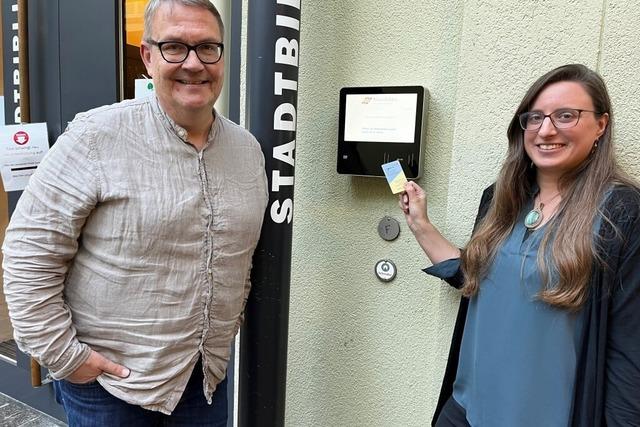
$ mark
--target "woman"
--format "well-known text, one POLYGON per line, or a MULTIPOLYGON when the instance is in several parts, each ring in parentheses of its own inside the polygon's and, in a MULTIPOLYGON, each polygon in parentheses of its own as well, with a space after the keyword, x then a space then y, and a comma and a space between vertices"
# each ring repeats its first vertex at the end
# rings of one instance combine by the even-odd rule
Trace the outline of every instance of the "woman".
POLYGON ((438 426, 640 426, 640 194, 636 184, 619 169, 614 156, 612 108, 605 85, 599 75, 582 65, 565 65, 542 76, 527 90, 508 128, 508 153, 496 183, 483 192, 475 229, 467 246, 461 251, 445 239, 428 220, 425 193, 413 182, 407 183, 399 201, 408 225, 433 265, 425 271, 462 290, 463 297, 457 319, 449 359, 434 422, 438 426))

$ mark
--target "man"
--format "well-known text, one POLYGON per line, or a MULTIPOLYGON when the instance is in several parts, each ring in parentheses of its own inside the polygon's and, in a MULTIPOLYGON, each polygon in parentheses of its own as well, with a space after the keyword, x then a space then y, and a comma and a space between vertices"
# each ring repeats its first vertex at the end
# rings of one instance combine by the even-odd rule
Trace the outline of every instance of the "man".
POLYGON ((263 155, 257 142, 249 133, 213 111, 223 83, 223 24, 216 8, 207 0, 150 0, 145 13, 145 34, 140 53, 155 86, 156 96, 140 100, 130 100, 79 114, 60 137, 31 179, 13 215, 4 244, 5 291, 18 346, 50 370, 71 425, 148 425, 159 423, 226 425, 226 370, 231 344, 241 322, 248 292, 252 253, 256 246, 268 197, 263 155))

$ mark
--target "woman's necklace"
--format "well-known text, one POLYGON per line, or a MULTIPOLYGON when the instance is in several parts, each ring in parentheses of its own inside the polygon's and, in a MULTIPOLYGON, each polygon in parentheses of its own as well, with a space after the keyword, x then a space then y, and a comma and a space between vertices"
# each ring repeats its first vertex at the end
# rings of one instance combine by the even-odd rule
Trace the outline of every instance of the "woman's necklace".
MULTIPOLYGON (((524 220, 524 224, 527 229, 534 229, 538 227, 544 220, 543 209, 545 205, 540 198, 539 203, 537 207, 535 205, 535 198, 534 200, 534 208, 527 213, 524 220)), ((560 193, 555 194, 547 203, 550 203, 560 195, 560 193)))

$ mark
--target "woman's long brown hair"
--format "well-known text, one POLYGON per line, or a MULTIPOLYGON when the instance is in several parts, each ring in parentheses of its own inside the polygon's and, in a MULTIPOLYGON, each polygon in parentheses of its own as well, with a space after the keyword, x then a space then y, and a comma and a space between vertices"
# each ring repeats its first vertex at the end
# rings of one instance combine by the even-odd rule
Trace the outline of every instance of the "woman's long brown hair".
POLYGON ((574 170, 564 175, 559 183, 562 200, 554 217, 547 225, 538 252, 537 261, 543 284, 539 295, 540 299, 552 305, 573 311, 579 309, 585 302, 589 293, 588 285, 594 262, 600 262, 593 231, 594 222, 599 215, 603 215, 599 207, 608 188, 617 183, 627 183, 634 185, 629 177, 618 168, 612 143, 613 117, 610 100, 605 84, 599 75, 585 66, 578 64, 572 64, 557 68, 540 77, 527 91, 512 119, 508 129, 508 153, 496 182, 494 196, 486 216, 479 224, 466 248, 462 252, 462 267, 466 281, 461 291, 466 297, 478 293, 481 280, 485 277, 499 247, 511 232, 516 221, 536 189, 536 172, 524 148, 524 132, 518 123, 518 115, 530 109, 540 92, 549 85, 557 82, 570 81, 580 83, 591 97, 596 112, 609 115, 608 125, 599 140, 597 146, 585 161, 574 170))

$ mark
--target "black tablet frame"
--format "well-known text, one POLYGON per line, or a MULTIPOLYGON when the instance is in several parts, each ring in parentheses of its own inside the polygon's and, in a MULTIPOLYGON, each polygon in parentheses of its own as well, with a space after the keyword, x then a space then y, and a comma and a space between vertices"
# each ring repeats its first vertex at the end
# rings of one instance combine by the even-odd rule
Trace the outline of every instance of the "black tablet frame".
POLYGON ((428 97, 428 92, 423 86, 378 86, 374 87, 345 87, 340 90, 338 143, 337 158, 337 173, 343 174, 378 177, 384 177, 381 165, 394 160, 400 160, 407 178, 412 179, 419 178, 422 172, 423 164, 423 128, 425 123, 424 116, 426 109, 428 97), (417 94, 414 135, 414 140, 410 143, 383 142, 367 141, 345 141, 346 100, 348 95, 354 95, 404 94, 406 93, 417 94))

